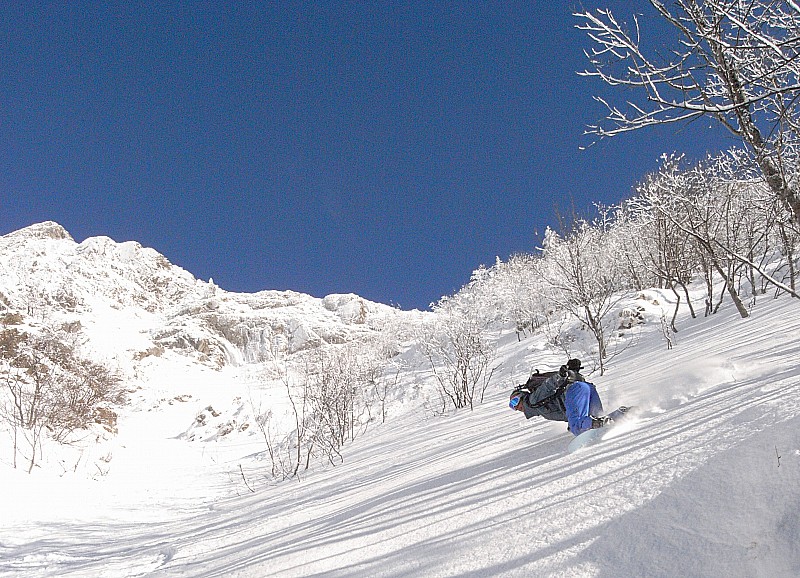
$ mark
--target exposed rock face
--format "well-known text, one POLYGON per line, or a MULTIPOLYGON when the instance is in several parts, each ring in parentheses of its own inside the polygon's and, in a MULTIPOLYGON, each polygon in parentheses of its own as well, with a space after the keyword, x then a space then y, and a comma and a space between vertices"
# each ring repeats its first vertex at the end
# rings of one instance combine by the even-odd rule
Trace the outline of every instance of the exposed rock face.
POLYGON ((386 319, 404 313, 390 307, 367 301, 353 294, 331 295, 321 299, 290 291, 266 291, 250 294, 227 292, 210 282, 200 281, 185 270, 170 263, 163 255, 134 241, 118 243, 107 237, 91 237, 78 244, 58 222, 43 222, 0 237, 0 312, 15 312, 32 317, 52 317, 80 328, 82 317, 102 315, 108 319, 124 311, 126 318, 133 313, 142 324, 129 330, 143 334, 148 343, 134 351, 122 352, 135 362, 171 349, 212 367, 266 362, 279 355, 291 354, 327 344, 341 343, 379 331, 386 319))
POLYGON ((70 234, 58 223, 50 221, 34 224, 28 227, 21 229, 6 236, 10 238, 31 239, 65 239, 72 240, 70 234))

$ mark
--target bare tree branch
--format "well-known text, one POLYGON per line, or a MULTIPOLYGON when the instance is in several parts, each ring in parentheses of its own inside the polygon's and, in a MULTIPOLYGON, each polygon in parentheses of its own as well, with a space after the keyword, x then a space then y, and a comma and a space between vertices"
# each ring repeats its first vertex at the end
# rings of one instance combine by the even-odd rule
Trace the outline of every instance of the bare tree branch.
POLYGON ((797 2, 776 2, 769 0, 676 0, 669 8, 658 0, 649 0, 656 12, 674 33, 672 48, 664 55, 644 50, 638 17, 634 17, 631 31, 607 9, 580 12, 575 15, 583 21, 577 27, 586 32, 594 47, 584 50, 590 67, 578 74, 598 78, 606 85, 631 89, 633 96, 620 107, 599 96, 594 97, 607 109, 605 123, 587 126, 587 133, 606 138, 650 126, 688 121, 704 116, 717 120, 754 153, 764 177, 773 193, 791 212, 795 222, 800 224, 800 191, 787 177, 784 149, 800 141, 800 108, 800 15, 797 2))

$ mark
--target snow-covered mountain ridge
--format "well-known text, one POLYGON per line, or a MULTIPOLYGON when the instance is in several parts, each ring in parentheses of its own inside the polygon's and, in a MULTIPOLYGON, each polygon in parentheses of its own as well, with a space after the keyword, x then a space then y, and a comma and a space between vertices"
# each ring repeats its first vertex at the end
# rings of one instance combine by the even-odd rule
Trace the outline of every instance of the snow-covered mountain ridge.
POLYGON ((0 306, 30 315, 79 320, 95 315, 124 311, 149 320, 146 337, 151 343, 137 354, 164 349, 176 350, 217 367, 267 361, 278 352, 293 352, 327 343, 341 343, 379 328, 386 319, 401 313, 391 307, 371 302, 354 295, 330 295, 322 299, 290 291, 264 291, 252 294, 226 292, 210 281, 197 280, 187 271, 170 263, 163 255, 134 241, 118 243, 106 237, 92 237, 78 244, 58 223, 44 222, 0 237, 0 306))
MULTIPOLYGON (((405 312, 346 293, 317 298, 292 291, 265 290, 253 294, 229 292, 170 263, 165 256, 134 241, 118 243, 107 237, 91 237, 78 244, 60 224, 45 221, 0 237, 0 319, 11 340, 58 330, 82 358, 103 364, 119 376, 121 389, 127 393, 125 404, 105 408, 97 418, 98 425, 81 432, 79 441, 60 448, 48 448, 44 437, 36 443, 42 446, 36 466, 59 473, 71 470, 93 477, 108 475, 121 461, 114 459, 115 438, 143 419, 153 420, 152 411, 166 412, 174 435, 182 432, 182 440, 213 440, 225 436, 257 437, 256 419, 267 414, 278 423, 286 395, 281 381, 295 356, 325 351, 350 342, 377 341, 384 327, 426 315, 420 312, 405 312)), ((8 453, 10 444, 0 444, 0 460, 17 463, 8 453)))

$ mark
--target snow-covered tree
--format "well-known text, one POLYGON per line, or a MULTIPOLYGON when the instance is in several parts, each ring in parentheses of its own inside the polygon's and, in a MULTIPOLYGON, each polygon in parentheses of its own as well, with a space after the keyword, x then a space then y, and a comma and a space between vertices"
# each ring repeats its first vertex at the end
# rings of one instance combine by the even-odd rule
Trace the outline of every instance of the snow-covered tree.
POLYGON ((651 27, 664 26, 673 35, 668 46, 657 46, 646 43, 648 28, 641 29, 637 16, 629 26, 618 20, 609 9, 576 13, 594 46, 586 52, 590 65, 583 74, 600 78, 605 84, 625 90, 625 105, 619 106, 600 97, 595 97, 607 107, 606 123, 589 127, 589 131, 605 138, 645 127, 709 117, 721 123, 751 152, 770 190, 791 212, 794 222, 800 224, 800 189, 796 180, 797 156, 795 152, 800 132, 800 11, 796 2, 775 2, 771 0, 676 0, 668 5, 658 0, 649 0, 660 22, 651 27))
POLYGON ((597 345, 597 357, 602 374, 606 357, 612 321, 609 314, 624 295, 627 285, 623 262, 619 257, 622 249, 608 233, 609 223, 605 221, 592 224, 579 218, 572 225, 572 229, 562 237, 552 232, 547 235, 544 249, 541 274, 547 285, 547 293, 551 302, 562 311, 566 311, 590 331, 597 345))
POLYGON ((475 403, 480 403, 493 375, 494 348, 487 335, 491 322, 491 316, 487 317, 471 289, 467 287, 454 296, 442 298, 434 307, 434 317, 421 328, 418 338, 422 352, 428 360, 437 384, 443 411, 449 403, 456 408, 473 408, 475 403))
POLYGON ((30 473, 41 456, 45 439, 49 438, 59 443, 68 442, 73 433, 102 420, 102 416, 114 414, 110 407, 122 402, 118 376, 104 365, 82 358, 78 354, 74 336, 65 331, 45 328, 37 334, 12 328, 0 331, 0 416, 10 428, 12 435, 14 465, 17 466, 17 455, 22 456, 30 473))
POLYGON ((711 158, 692 167, 682 168, 678 157, 668 157, 659 171, 649 176, 638 188, 639 196, 629 202, 643 217, 664 223, 665 232, 673 231, 673 245, 681 239, 686 240, 682 255, 695 253, 707 286, 706 312, 718 309, 720 301, 714 306, 714 280, 717 276, 722 279, 726 291, 742 317, 748 317, 748 311, 741 297, 743 279, 750 283, 749 292, 753 298, 764 290, 757 287, 758 282, 769 283, 795 296, 794 290, 775 277, 767 268, 767 264, 779 250, 780 242, 776 233, 776 223, 787 222, 781 218, 782 207, 777 206, 762 180, 751 175, 735 152, 711 158))

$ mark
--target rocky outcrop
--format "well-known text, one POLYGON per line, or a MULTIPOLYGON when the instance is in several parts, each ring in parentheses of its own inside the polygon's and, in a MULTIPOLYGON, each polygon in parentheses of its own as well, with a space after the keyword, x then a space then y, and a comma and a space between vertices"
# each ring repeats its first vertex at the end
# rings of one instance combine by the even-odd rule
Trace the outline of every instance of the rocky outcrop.
POLYGON ((211 367, 260 363, 321 346, 338 344, 365 337, 380 330, 386 319, 403 313, 388 306, 370 302, 354 294, 336 294, 320 299, 292 291, 262 291, 255 293, 229 293, 212 282, 200 281, 183 269, 172 264, 161 254, 134 241, 117 242, 105 236, 91 237, 78 244, 60 224, 46 221, 0 237, 0 302, 5 310, 64 319, 64 323, 72 323, 102 311, 104 316, 134 316, 143 323, 150 343, 129 352, 131 361, 138 362, 152 356, 148 351, 174 351, 211 367))

